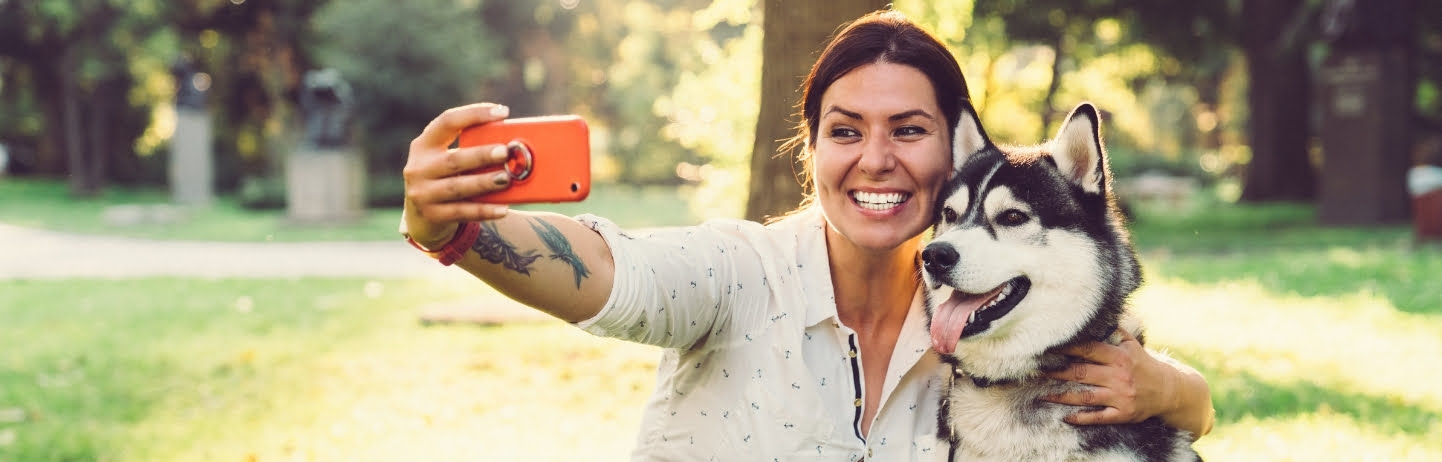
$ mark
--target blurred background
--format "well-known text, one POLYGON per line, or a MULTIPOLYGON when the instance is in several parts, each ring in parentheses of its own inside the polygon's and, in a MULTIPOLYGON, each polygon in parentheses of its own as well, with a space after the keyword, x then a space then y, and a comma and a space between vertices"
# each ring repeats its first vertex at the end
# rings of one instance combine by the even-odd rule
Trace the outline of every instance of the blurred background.
POLYGON ((527 207, 570 214, 594 212, 631 227, 675 226, 718 217, 761 219, 795 208, 801 193, 793 158, 777 150, 794 132, 800 83, 829 35, 847 20, 890 5, 935 33, 953 49, 991 137, 1020 145, 1046 140, 1077 102, 1091 101, 1104 111, 1103 129, 1115 176, 1148 276, 1134 302, 1149 317, 1154 343, 1209 375, 1218 409, 1218 430, 1197 444, 1205 457, 1223 460, 1442 460, 1442 375, 1430 367, 1442 353, 1442 146, 1442 2, 1419 0, 969 1, 751 0, 0 0, 0 320, 0 461, 63 460, 554 460, 624 460, 655 366, 654 349, 590 338, 424 260, 395 238, 407 144, 441 110, 479 100, 509 104, 513 116, 580 113, 592 127, 593 193, 582 203, 527 207))

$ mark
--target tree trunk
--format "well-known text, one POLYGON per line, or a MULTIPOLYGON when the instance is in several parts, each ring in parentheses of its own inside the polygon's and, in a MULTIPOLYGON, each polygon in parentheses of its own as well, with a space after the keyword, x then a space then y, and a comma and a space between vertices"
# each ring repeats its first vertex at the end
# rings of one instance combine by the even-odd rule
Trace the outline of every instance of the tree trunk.
POLYGON ((67 158, 67 137, 64 130, 60 128, 65 126, 65 113, 62 105, 54 103, 64 100, 62 80, 57 74, 59 65, 51 58, 34 62, 30 68, 38 99, 44 102, 39 107, 43 115, 43 129, 37 149, 36 173, 45 176, 61 176, 66 172, 67 158))
POLYGON ((804 194, 799 175, 802 167, 793 152, 784 153, 779 150, 784 142, 794 136, 799 125, 800 86, 829 38, 842 24, 884 7, 888 2, 876 0, 785 0, 763 0, 763 61, 759 110, 750 170, 749 198, 746 209, 746 218, 759 221, 787 213, 798 206, 804 194))
POLYGON ((87 105, 88 123, 87 164, 83 170, 93 193, 104 189, 110 176, 112 160, 124 153, 131 153, 133 143, 124 143, 115 137, 120 114, 114 103, 114 94, 124 91, 116 86, 125 84, 115 77, 102 79, 95 87, 87 105))
POLYGON ((1045 140, 1051 138, 1053 131, 1053 122, 1056 118, 1056 110, 1053 105, 1057 93, 1059 89, 1063 73, 1061 69, 1064 59, 1069 51, 1066 46, 1066 39, 1063 34, 1058 34, 1051 45, 1053 52, 1053 57, 1051 65, 1051 72, 1049 84, 1040 106, 1041 124, 1041 132, 1037 139, 1045 140))
POLYGON ((1309 201, 1316 196, 1316 171, 1308 156, 1310 97, 1309 73, 1304 49, 1301 45, 1285 46, 1282 42, 1283 25, 1304 4, 1303 0, 1245 1, 1243 7, 1243 46, 1248 65, 1249 79, 1248 102, 1250 106, 1249 132, 1252 155, 1246 170, 1241 200, 1245 202, 1286 201, 1309 201))
POLYGON ((68 53, 62 53, 62 57, 57 63, 57 74, 60 78, 59 85, 64 141, 63 149, 66 154, 69 188, 72 195, 80 197, 93 197, 99 192, 99 186, 90 173, 93 167, 93 157, 88 153, 95 140, 89 138, 91 134, 85 128, 87 120, 82 109, 80 90, 74 71, 73 60, 68 58, 68 53))

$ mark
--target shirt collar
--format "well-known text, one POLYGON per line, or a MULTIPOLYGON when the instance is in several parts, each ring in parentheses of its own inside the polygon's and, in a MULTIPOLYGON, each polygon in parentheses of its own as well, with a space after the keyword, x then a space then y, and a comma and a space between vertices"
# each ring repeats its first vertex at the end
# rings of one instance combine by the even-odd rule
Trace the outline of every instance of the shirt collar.
MULTIPOLYGON (((829 265, 829 256, 825 243, 825 219, 818 207, 814 206, 788 219, 795 220, 794 224, 798 241, 798 267, 813 264, 822 265, 829 265)), ((828 271, 813 271, 809 273, 803 271, 802 276, 807 288, 809 299, 817 302, 809 304, 805 321, 808 328, 829 320, 840 325, 835 299, 833 282, 828 271)), ((930 336, 927 330, 923 285, 918 285, 918 289, 907 316, 902 330, 907 331, 919 331, 918 335, 908 335, 905 331, 900 339, 911 342, 903 347, 908 350, 916 351, 930 348, 930 336)), ((915 362, 913 357, 908 363, 915 362)))
POLYGON ((796 260, 796 270, 811 303, 808 303, 805 320, 807 328, 829 320, 839 323, 833 284, 829 270, 829 256, 826 246, 825 226, 826 222, 819 206, 812 206, 780 222, 793 228, 797 241, 796 260), (806 266, 821 265, 821 270, 812 269, 808 271, 806 266))

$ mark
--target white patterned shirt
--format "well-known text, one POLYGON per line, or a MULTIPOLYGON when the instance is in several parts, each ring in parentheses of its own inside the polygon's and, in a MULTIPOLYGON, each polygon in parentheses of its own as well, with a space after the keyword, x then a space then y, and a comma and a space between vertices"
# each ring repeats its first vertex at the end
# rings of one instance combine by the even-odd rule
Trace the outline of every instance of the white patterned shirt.
POLYGON ((856 333, 838 321, 826 247, 823 216, 813 209, 768 226, 742 220, 714 220, 698 226, 665 229, 646 236, 632 236, 605 219, 585 214, 576 219, 596 231, 609 243, 615 266, 614 286, 605 307, 594 317, 576 324, 589 333, 663 347, 656 390, 647 403, 632 459, 639 461, 784 461, 807 460, 938 461, 946 458, 948 446, 937 438, 937 413, 945 369, 930 349, 920 292, 913 302, 892 355, 882 390, 865 390, 856 333), (862 404, 867 393, 881 393, 879 408, 865 439, 861 434, 862 404))

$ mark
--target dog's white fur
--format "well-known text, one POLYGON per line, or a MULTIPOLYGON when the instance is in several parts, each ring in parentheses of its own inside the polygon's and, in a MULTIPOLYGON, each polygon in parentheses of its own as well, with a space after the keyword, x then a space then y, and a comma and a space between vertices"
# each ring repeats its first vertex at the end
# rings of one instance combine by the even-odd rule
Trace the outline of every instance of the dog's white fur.
MULTIPOLYGON (((961 429, 955 460, 1058 461, 1068 460, 1139 461, 1143 455, 1124 449, 1085 450, 1081 431, 1062 419, 1079 410, 1075 407, 1040 401, 1041 397, 1089 388, 1081 384, 1052 380, 1028 380, 1042 376, 1039 354, 1076 335, 1093 319, 1093 308, 1104 303, 1106 283, 1135 285, 1137 281, 1121 282, 1105 272, 1099 241, 1079 230, 1046 227, 1036 218, 1016 226, 1001 226, 995 221, 1000 211, 1015 210, 1035 218, 1039 212, 1008 185, 988 187, 1001 165, 997 165, 978 182, 989 227, 938 224, 932 241, 951 245, 960 259, 943 275, 926 274, 930 301, 947 300, 956 289, 973 294, 987 293, 1021 275, 1032 283, 1024 298, 1006 315, 991 322, 989 329, 961 338, 954 353, 963 366, 954 373, 943 417, 949 429, 961 429), (977 386, 970 377, 1022 379, 1024 384, 1008 383, 977 386)), ((1105 194, 1107 176, 1098 129, 1091 117, 1078 117, 1075 111, 1059 130, 1057 137, 1042 146, 1066 181, 1090 194, 1105 194)), ((953 140, 954 167, 959 172, 969 157, 992 146, 972 111, 960 118, 953 140)), ((954 190, 941 206, 959 212, 969 210, 973 192, 965 187, 954 190)), ((1189 436, 1171 440, 1170 460, 1194 460, 1189 436)), ((1139 320, 1123 312, 1119 327, 1139 337, 1142 329, 1139 320)), ((1125 270, 1135 270, 1134 259, 1119 262, 1125 270)), ((1113 333, 1107 342, 1120 344, 1120 335, 1113 333)))
MULTIPOLYGON (((1034 219, 1019 227, 996 227, 999 236, 994 240, 981 228, 952 231, 938 229, 932 242, 948 242, 963 256, 951 278, 961 290, 972 293, 984 293, 1019 275, 1029 275, 1033 285, 1029 295, 1007 316, 992 325, 991 329, 958 344, 956 354, 968 358, 984 358, 988 360, 967 363, 970 372, 985 376, 1013 376, 1038 369, 1034 356, 1060 339, 1068 338, 1087 321, 1088 312, 1073 307, 1098 304, 1096 250, 1091 239, 1072 231, 1043 228, 1039 220, 1034 219)), ((1047 147, 1061 169, 1090 192, 1099 192, 1097 170, 1100 154, 1091 138, 1095 129, 1088 118, 1078 117, 1067 121, 1047 147)), ((972 117, 961 117, 954 138, 954 170, 959 170, 969 156, 984 149, 988 143, 987 137, 972 117)), ((985 195, 984 209, 994 211, 1013 209, 1035 216, 1030 204, 1018 199, 1009 187, 1001 186, 985 195)), ((970 191, 961 189, 943 203, 957 211, 966 210, 971 200, 970 191)), ((945 300, 951 294, 944 286, 937 299, 945 300)))
MULTIPOLYGON (((1044 228, 1034 219, 1018 228, 997 227, 998 238, 993 240, 983 229, 975 228, 939 234, 932 242, 948 242, 963 256, 951 276, 959 289, 971 293, 984 293, 1020 275, 1028 275, 1033 285, 1025 299, 1008 315, 993 323, 989 330, 968 338, 957 345, 956 355, 965 358, 986 358, 981 361, 967 361, 968 372, 985 376, 1013 377, 1038 369, 1034 356, 1060 339, 1068 338, 1086 322, 1090 313, 1073 308, 1084 303, 1097 303, 1099 297, 1095 289, 1096 258, 1093 242, 1073 232, 1044 228)), ((985 207, 989 210, 1017 209, 1027 214, 1032 212, 1026 203, 1016 200, 1008 188, 1000 187, 986 196, 985 207)), ((949 298, 951 291, 944 286, 937 299, 949 298)), ((965 210, 965 203, 951 204, 954 199, 946 201, 958 210, 965 210)))

